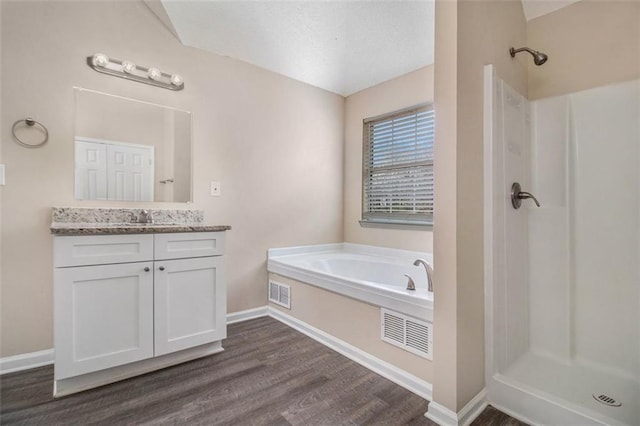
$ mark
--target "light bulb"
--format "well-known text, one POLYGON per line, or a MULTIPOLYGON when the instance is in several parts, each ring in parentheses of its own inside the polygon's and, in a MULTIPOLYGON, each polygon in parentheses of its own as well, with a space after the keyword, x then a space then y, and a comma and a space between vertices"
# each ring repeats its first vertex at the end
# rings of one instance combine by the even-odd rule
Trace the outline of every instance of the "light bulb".
POLYGON ((136 71, 136 66, 133 62, 129 61, 123 61, 122 63, 123 71, 130 74, 134 73, 135 69, 136 71))
POLYGON ((183 83, 183 78, 178 74, 172 74, 171 77, 171 84, 175 86, 181 86, 183 83))
POLYGON ((161 76, 162 75, 160 70, 156 68, 149 68, 148 71, 148 77, 153 80, 158 81, 160 80, 161 76))
POLYGON ((92 62, 94 66, 102 67, 106 67, 109 63, 109 59, 107 55, 100 53, 98 53, 93 56, 92 62))

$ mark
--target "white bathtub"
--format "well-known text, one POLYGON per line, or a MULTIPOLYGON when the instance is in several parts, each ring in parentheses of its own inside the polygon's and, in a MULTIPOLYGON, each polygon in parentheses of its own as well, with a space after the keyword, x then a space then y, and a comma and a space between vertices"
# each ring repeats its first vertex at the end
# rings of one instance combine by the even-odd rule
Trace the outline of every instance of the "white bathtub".
POLYGON ((418 258, 424 259, 433 266, 432 254, 345 243, 330 244, 272 249, 268 250, 268 271, 309 284, 371 304, 383 307, 428 321, 433 321, 433 293, 428 293, 426 272, 423 266, 414 266, 412 262, 418 258), (406 290, 407 280, 405 272, 415 280, 416 291, 406 290))

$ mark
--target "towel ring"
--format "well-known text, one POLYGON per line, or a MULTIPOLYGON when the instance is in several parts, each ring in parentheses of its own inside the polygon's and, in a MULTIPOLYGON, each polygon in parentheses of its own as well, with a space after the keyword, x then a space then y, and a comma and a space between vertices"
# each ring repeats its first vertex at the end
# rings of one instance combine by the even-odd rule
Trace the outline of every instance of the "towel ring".
POLYGON ((47 143, 49 136, 48 131, 44 125, 38 122, 31 117, 27 117, 24 119, 18 120, 13 124, 12 129, 12 133, 15 140, 18 144, 24 147, 29 148, 37 148, 42 146, 47 143), (23 122, 29 127, 33 127, 34 125, 38 125, 44 132, 44 140, 37 144, 30 144, 23 141, 19 139, 15 132, 16 127, 23 122))

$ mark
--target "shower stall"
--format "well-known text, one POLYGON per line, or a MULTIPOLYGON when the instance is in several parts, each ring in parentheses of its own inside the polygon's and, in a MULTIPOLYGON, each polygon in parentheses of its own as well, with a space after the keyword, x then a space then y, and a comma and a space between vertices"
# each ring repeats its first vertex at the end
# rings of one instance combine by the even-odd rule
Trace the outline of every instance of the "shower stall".
POLYGON ((530 102, 498 78, 489 64, 485 70, 485 302, 486 378, 489 402, 506 412, 534 424, 586 425, 593 424, 622 425, 640 425, 640 81, 631 81, 530 102), (516 182, 539 201, 540 206, 524 196, 518 209, 511 203, 512 185, 516 182))

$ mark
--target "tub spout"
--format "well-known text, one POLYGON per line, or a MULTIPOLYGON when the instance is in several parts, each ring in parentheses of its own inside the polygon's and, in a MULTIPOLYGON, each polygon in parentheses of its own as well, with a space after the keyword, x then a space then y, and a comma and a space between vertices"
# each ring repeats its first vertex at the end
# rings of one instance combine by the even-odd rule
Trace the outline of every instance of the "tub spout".
POLYGON ((406 289, 415 291, 416 289, 415 284, 411 276, 410 275, 405 273, 404 276, 408 278, 408 281, 406 289))
POLYGON ((433 293, 433 283, 432 278, 433 270, 431 266, 423 259, 418 259, 413 262, 414 266, 419 266, 421 263, 425 268, 427 276, 428 291, 433 293))

